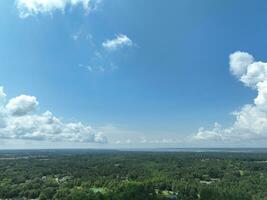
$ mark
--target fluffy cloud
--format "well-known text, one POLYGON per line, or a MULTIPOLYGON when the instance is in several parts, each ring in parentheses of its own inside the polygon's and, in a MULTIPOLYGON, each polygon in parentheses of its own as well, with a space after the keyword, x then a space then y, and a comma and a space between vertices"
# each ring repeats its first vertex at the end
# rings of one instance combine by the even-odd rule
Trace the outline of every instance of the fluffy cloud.
MULTIPOLYGON (((64 123, 59 119, 52 114, 51 112, 47 111, 41 114, 31 113, 36 109, 39 104, 35 96, 20 95, 20 96, 11 99, 5 104, 1 110, 0 115, 0 138, 5 139, 13 139, 36 140, 59 141, 69 142, 94 143, 107 143, 107 138, 101 132, 97 132, 89 126, 84 125, 80 122, 76 123, 64 123)), ((3 87, 0 91, 0 97, 4 96, 3 87)))
POLYGON ((39 103, 36 98, 36 97, 33 96, 21 95, 20 96, 10 99, 7 105, 6 106, 7 111, 9 111, 12 115, 16 115, 20 116, 21 115, 25 115, 29 113, 30 112, 34 111, 37 107, 39 103))
POLYGON ((245 73, 248 65, 249 65, 254 62, 254 57, 249 54, 245 52, 241 52, 239 51, 230 55, 230 71, 235 75, 238 77, 245 73))
POLYGON ((232 140, 255 139, 267 139, 267 63, 262 62, 254 60, 253 56, 245 52, 236 52, 230 55, 230 72, 235 76, 246 86, 252 89, 257 91, 257 95, 255 99, 253 104, 249 104, 245 105, 239 110, 233 113, 235 117, 235 121, 232 126, 227 128, 222 128, 217 122, 213 129, 208 129, 200 128, 198 132, 194 137, 195 139, 202 140, 232 140))
POLYGON ((102 43, 102 46, 106 49, 111 50, 115 50, 119 48, 125 47, 126 46, 130 47, 133 46, 133 43, 131 39, 127 36, 122 34, 118 34, 115 39, 110 40, 106 40, 106 41, 102 43))
POLYGON ((76 6, 81 5, 87 13, 91 10, 96 9, 97 6, 100 2, 100 0, 17 0, 16 2, 16 6, 19 12, 19 16, 22 18, 27 18, 27 17, 36 15, 41 14, 51 14, 55 11, 60 11, 64 13, 66 7, 76 6))

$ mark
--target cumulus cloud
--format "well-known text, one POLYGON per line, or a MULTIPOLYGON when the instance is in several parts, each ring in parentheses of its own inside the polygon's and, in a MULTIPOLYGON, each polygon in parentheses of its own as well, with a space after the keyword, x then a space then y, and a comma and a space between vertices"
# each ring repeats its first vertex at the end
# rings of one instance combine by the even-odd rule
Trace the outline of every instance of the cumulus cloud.
POLYGON ((234 112, 235 120, 232 126, 226 128, 222 128, 217 122, 213 129, 208 129, 200 128, 198 132, 194 137, 195 139, 200 140, 232 140, 255 139, 267 139, 267 63, 259 61, 255 61, 252 55, 248 53, 239 51, 230 55, 230 72, 235 76, 246 86, 252 89, 257 91, 257 95, 255 98, 253 103, 245 105, 239 110, 234 112))
MULTIPOLYGON (((72 142, 91 143, 106 143, 107 139, 102 132, 98 132, 94 130, 91 126, 87 126, 80 122, 74 123, 63 123, 60 119, 56 117, 49 111, 39 114, 34 113, 34 112, 39 104, 35 96, 20 95, 20 96, 11 99, 5 104, 3 106, 0 113, 0 138, 5 139, 20 139, 27 140, 50 141, 72 142)), ((0 98, 4 95, 3 87, 0 91, 0 98)))
POLYGON ((131 39, 127 36, 123 34, 120 34, 116 35, 116 38, 110 40, 106 40, 106 41, 102 43, 102 45, 105 49, 110 50, 118 50, 116 49, 121 48, 126 46, 130 47, 133 46, 133 43, 131 39))
POLYGON ((56 11, 61 11, 63 14, 67 7, 78 6, 78 5, 82 6, 84 10, 88 13, 91 9, 92 10, 96 9, 101 0, 17 0, 15 4, 16 4, 17 9, 19 12, 19 16, 22 18, 27 18, 27 17, 36 15, 41 14, 51 14, 56 11))
POLYGON ((37 107, 39 103, 36 98, 36 97, 33 96, 21 95, 20 96, 10 99, 7 105, 6 106, 7 111, 8 111, 13 115, 24 115, 35 110, 37 107))
POLYGON ((230 60, 230 70, 235 76, 239 77, 245 73, 246 73, 247 66, 254 62, 254 60, 253 56, 245 52, 241 52, 239 51, 234 53, 229 56, 230 60))

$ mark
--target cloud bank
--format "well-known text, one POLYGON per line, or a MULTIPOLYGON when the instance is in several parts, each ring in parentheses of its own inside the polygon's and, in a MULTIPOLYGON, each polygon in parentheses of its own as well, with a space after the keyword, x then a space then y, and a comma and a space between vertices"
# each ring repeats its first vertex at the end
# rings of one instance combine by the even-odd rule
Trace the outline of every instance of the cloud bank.
POLYGON ((101 0, 17 0, 15 4, 16 4, 17 9, 19 12, 19 16, 22 18, 27 18, 27 17, 36 15, 41 14, 47 14, 51 15, 52 13, 56 11, 60 11, 64 13, 66 8, 69 7, 82 6, 85 12, 87 13, 92 10, 96 9, 101 0))
POLYGON ((123 34, 120 34, 116 35, 116 38, 110 40, 106 40, 106 41, 102 43, 102 45, 105 49, 110 50, 117 50, 118 48, 122 48, 127 46, 129 47, 133 46, 133 43, 131 39, 127 36, 123 34))
POLYGON ((56 117, 49 111, 47 111, 41 114, 36 114, 35 112, 39 104, 35 96, 22 95, 12 98, 6 102, 6 95, 4 92, 3 87, 0 87, 0 139, 21 139, 25 140, 46 141, 67 142, 90 143, 106 143, 107 139, 101 132, 97 132, 92 128, 80 122, 74 123, 65 123, 56 117))
POLYGON ((234 112, 233 114, 235 117, 235 121, 232 126, 227 128, 223 128, 220 124, 216 123, 212 129, 206 129, 201 127, 196 135, 194 135, 194 139, 201 140, 210 140, 227 141, 231 140, 234 141, 256 139, 267 139, 267 63, 259 61, 255 61, 254 57, 248 53, 239 51, 230 55, 230 72, 241 82, 246 86, 252 89, 257 91, 257 95, 255 99, 254 98, 254 103, 245 105, 239 110, 234 112))

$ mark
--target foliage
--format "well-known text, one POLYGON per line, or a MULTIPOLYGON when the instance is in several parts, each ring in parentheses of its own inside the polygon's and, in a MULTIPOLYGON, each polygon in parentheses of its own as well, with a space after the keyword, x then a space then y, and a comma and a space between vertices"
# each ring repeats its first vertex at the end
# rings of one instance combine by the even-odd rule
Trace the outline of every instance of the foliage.
POLYGON ((17 199, 22 198, 26 199, 77 200, 165 200, 169 199, 186 200, 266 200, 267 192, 267 153, 215 153, 143 152, 98 151, 81 150, 34 151, 1 151, 0 156, 0 199, 17 199))

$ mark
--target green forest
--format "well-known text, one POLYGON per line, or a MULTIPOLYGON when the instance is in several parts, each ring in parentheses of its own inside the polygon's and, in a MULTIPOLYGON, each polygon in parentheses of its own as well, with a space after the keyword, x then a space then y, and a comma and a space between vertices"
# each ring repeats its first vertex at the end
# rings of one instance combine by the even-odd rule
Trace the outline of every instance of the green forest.
POLYGON ((55 200, 59 199, 70 200, 183 200, 267 200, 267 153, 199 152, 141 152, 119 151, 74 150, 13 150, 13 151, 0 151, 0 199, 38 199, 42 200, 47 199, 55 200))

